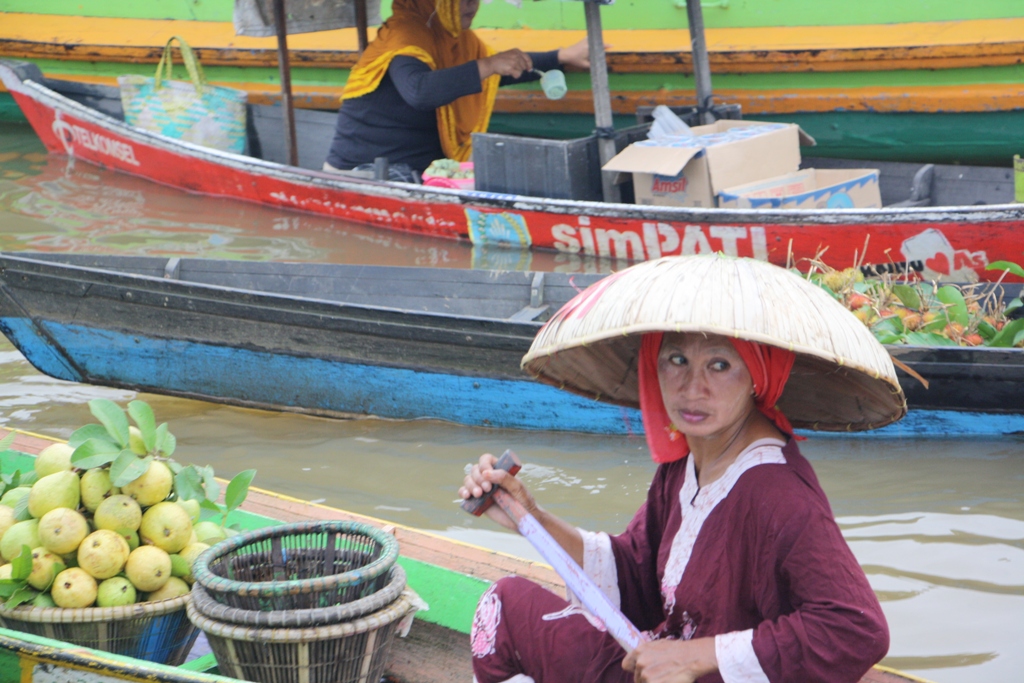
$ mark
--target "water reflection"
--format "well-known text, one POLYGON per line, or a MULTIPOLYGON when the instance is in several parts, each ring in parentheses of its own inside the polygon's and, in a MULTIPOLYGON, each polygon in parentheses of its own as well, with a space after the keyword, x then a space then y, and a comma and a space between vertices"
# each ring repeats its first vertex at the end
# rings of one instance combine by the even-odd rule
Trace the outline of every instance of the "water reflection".
POLYGON ((62 156, 48 156, 29 126, 0 124, 0 215, 4 226, 0 234, 0 251, 40 251, 198 257, 220 259, 271 260, 488 269, 608 273, 625 264, 575 255, 475 247, 466 243, 361 226, 325 217, 282 210, 239 201, 192 195, 139 178, 112 172, 62 156))

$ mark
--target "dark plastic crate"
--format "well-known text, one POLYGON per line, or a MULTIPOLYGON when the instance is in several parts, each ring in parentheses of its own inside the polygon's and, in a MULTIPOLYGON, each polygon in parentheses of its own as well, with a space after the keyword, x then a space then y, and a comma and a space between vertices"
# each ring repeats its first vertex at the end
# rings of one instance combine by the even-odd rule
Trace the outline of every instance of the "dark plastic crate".
MULTIPOLYGON (((569 140, 548 139, 488 133, 473 134, 473 153, 475 190, 551 198, 590 201, 602 201, 602 189, 598 141, 595 135, 569 140)), ((650 125, 646 124, 615 131, 616 150, 620 151, 632 143, 645 138, 650 125)))
MULTIPOLYGON (((742 120, 741 104, 721 104, 712 106, 711 112, 716 120, 728 119, 733 120, 742 120)), ((701 125, 697 108, 693 106, 685 107, 669 107, 671 111, 681 118, 687 125, 693 127, 701 125)), ((652 112, 655 106, 642 106, 637 108, 637 124, 650 124, 653 120, 652 112)))

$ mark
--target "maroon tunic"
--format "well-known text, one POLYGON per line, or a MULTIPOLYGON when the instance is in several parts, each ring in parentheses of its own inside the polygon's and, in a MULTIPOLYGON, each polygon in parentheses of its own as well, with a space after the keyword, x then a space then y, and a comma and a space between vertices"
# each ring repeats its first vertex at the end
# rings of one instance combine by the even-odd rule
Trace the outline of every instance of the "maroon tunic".
MULTIPOLYGON (((791 440, 774 459, 745 463, 745 467, 723 476, 718 499, 700 506, 719 481, 697 491, 688 458, 658 467, 646 500, 624 533, 610 538, 622 611, 634 624, 658 637, 684 639, 717 636, 746 644, 725 653, 716 638, 719 662, 746 650, 748 662, 731 662, 732 681, 858 681, 888 650, 888 631, 881 608, 864 574, 841 535, 812 468, 791 440), (688 521, 684 525, 680 493, 691 495, 688 521), (737 664, 753 665, 754 675, 736 675, 737 664)), ((633 680, 620 667, 624 654, 611 637, 594 627, 582 609, 522 579, 499 581, 481 600, 473 631, 474 671, 480 683, 503 681, 521 672, 539 683, 633 680)), ((702 677, 702 683, 724 680, 721 674, 702 677)))

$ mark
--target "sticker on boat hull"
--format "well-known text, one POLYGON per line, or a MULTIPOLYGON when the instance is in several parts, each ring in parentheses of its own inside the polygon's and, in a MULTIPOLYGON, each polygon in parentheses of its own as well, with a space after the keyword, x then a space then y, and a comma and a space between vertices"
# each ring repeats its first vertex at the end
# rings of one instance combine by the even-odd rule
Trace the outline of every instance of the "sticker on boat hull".
POLYGON ((983 270, 988 263, 988 258, 985 251, 972 252, 964 249, 955 249, 941 231, 930 228, 902 242, 901 251, 907 262, 919 262, 923 264, 922 276, 929 280, 941 278, 958 281, 975 282, 979 279, 978 271, 983 270))
POLYGON ((76 145, 99 154, 111 157, 129 165, 136 166, 140 165, 135 156, 133 146, 129 144, 94 132, 82 127, 63 120, 59 112, 52 125, 52 130, 54 134, 62 144, 68 156, 75 156, 75 149, 76 145))
POLYGON ((532 246, 532 240, 524 218, 518 214, 507 212, 489 213, 467 208, 466 213, 470 238, 472 243, 481 245, 493 244, 523 248, 532 246))

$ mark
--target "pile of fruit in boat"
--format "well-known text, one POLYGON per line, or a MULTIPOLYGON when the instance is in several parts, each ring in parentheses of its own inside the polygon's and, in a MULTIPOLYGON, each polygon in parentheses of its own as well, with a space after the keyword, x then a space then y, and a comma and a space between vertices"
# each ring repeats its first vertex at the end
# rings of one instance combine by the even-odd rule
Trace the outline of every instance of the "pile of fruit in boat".
POLYGON ((439 159, 432 161, 422 175, 429 176, 456 179, 463 179, 474 178, 474 172, 472 163, 459 162, 451 159, 439 159))
MULTIPOLYGON (((924 346, 982 346, 1002 348, 1024 347, 1024 303, 1020 298, 1008 299, 1002 296, 998 287, 979 285, 955 285, 913 281, 886 276, 866 278, 858 267, 836 270, 815 259, 807 277, 824 289, 853 312, 870 329, 882 344, 904 344, 924 346)), ((1008 262, 998 262, 989 265, 989 270, 1000 270, 1024 278, 1024 267, 1008 262)))
MULTIPOLYGON (((39 453, 32 472, 3 475, 0 488, 0 559, 0 595, 8 609, 27 602, 37 607, 107 607, 173 598, 190 591, 193 563, 205 549, 237 532, 225 526, 228 513, 243 503, 255 471, 250 469, 237 475, 226 488, 224 506, 216 504, 220 490, 211 467, 182 466, 170 458, 177 444, 166 423, 157 426, 150 406, 142 401, 131 401, 125 410, 109 400, 91 400, 89 408, 100 424, 89 424, 75 431, 67 444, 57 442, 39 453), (218 518, 200 521, 202 509, 218 518)), ((8 449, 14 434, 0 442, 0 451, 8 449)))

